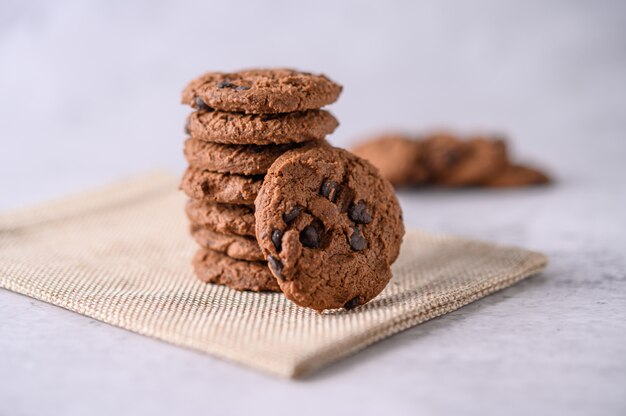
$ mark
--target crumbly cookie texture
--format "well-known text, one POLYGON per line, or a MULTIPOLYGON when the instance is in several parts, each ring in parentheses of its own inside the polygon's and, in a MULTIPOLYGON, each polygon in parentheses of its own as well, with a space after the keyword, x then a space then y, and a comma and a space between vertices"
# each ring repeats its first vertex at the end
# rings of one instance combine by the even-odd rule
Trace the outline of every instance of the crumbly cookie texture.
POLYGON ((326 146, 293 150, 279 157, 269 170, 255 204, 256 236, 270 268, 285 295, 296 304, 318 310, 341 308, 351 309, 372 299, 385 287, 391 277, 390 266, 398 256, 404 230, 401 210, 392 187, 370 163, 342 149, 326 146))
POLYGON ((287 151, 301 146, 301 144, 261 145, 242 145, 224 144, 204 141, 193 138, 190 138, 185 141, 184 148, 184 155, 190 166, 197 168, 223 173, 230 173, 244 175, 254 175, 265 174, 273 162, 282 154, 287 151))
POLYGON ((186 126, 186 130, 192 137, 210 142, 236 144, 257 144, 261 145, 270 144, 297 143, 322 139, 333 132, 339 124, 335 117, 329 112, 322 110, 311 110, 288 113, 274 114, 252 114, 232 113, 220 111, 204 111, 200 110, 192 113, 189 117, 186 126))
POLYGON ((317 109, 334 102, 341 93, 342 87, 325 76, 302 72, 291 69, 251 69, 232 73, 212 72, 206 73, 192 81, 184 90, 182 94, 182 103, 203 110, 215 110, 253 114, 267 114, 282 113, 317 109))
POLYGON ((373 141, 365 142, 352 149, 353 153, 371 162, 374 166, 378 168, 382 176, 390 181, 394 186, 399 187, 422 184, 428 180, 429 175, 426 165, 425 154, 423 146, 421 142, 413 140, 405 135, 399 134, 386 134, 373 141))
POLYGON ((260 188, 263 182, 263 176, 246 176, 231 174, 227 174, 189 167, 183 177, 181 184, 181 188, 190 198, 201 201, 225 203, 228 204, 253 204, 260 188))
POLYGON ((197 243, 202 247, 223 253, 233 258, 242 260, 255 261, 260 261, 265 260, 258 244, 254 237, 236 235, 234 234, 225 234, 214 231, 200 225, 191 223, 190 228, 190 233, 197 243))
POLYGON ((262 291, 281 292, 274 276, 270 272, 265 262, 236 260, 222 253, 207 249, 200 249, 196 254, 193 260, 193 265, 196 276, 203 282, 225 285, 235 290, 262 291))
POLYGON ((255 236, 255 227, 254 209, 254 205, 241 205, 223 204, 211 202, 206 202, 194 200, 189 200, 186 204, 185 210, 189 219, 192 223, 198 224, 217 232, 225 234, 232 234, 250 236, 255 236))

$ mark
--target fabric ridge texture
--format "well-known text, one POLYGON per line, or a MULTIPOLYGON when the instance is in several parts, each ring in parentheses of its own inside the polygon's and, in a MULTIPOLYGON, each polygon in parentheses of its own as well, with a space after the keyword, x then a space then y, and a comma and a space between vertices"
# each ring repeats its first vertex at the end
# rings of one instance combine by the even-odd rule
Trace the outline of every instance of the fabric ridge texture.
POLYGON ((194 277, 191 263, 196 247, 188 232, 188 224, 184 212, 185 197, 178 189, 178 179, 173 175, 157 172, 92 191, 0 216, 0 287, 41 300, 134 332, 207 353, 282 377, 298 377, 331 363, 395 333, 454 310, 539 272, 545 268, 548 259, 542 254, 526 250, 411 230, 407 231, 399 258, 393 266, 393 278, 384 291, 369 303, 352 311, 338 310, 320 314, 294 305, 279 293, 237 292, 226 287, 202 283, 194 277))

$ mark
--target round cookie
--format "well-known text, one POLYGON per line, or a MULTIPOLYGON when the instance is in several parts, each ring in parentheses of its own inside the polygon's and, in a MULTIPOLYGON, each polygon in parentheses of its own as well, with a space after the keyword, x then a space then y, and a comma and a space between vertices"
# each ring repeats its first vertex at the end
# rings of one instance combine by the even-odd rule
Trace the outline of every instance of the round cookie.
POLYGON ((478 138, 469 140, 464 144, 466 148, 465 153, 461 159, 447 172, 438 179, 437 183, 448 186, 470 186, 479 185, 499 171, 507 164, 507 157, 505 143, 501 140, 491 140, 478 138))
POLYGON ((323 110, 309 110, 307 111, 278 114, 246 114, 217 111, 210 112, 204 111, 196 111, 189 116, 186 129, 191 136, 198 139, 219 143, 240 144, 257 144, 261 145, 270 144, 297 143, 315 140, 320 140, 335 130, 339 123, 331 113, 323 110))
POLYGON ((253 203, 263 182, 262 176, 246 176, 208 171, 208 170, 189 167, 183 177, 180 187, 190 198, 203 201, 224 203, 229 204, 243 204, 245 205, 253 203))
POLYGON ((240 236, 232 234, 225 234, 214 231, 197 224, 190 224, 190 231, 192 236, 201 247, 224 253, 230 257, 241 260, 254 261, 260 261, 265 259, 255 238, 253 237, 240 236))
POLYGON ((428 180, 428 171, 426 167, 422 143, 400 134, 388 134, 364 142, 352 149, 352 152, 358 156, 364 158, 377 167, 381 175, 392 183, 395 187, 399 187, 423 184, 428 180))
POLYGON ((439 134, 425 140, 424 145, 427 162, 435 183, 439 185, 450 186, 468 186, 479 185, 505 167, 507 163, 506 147, 503 140, 492 140, 481 138, 475 138, 465 141, 461 141, 447 134, 439 134))
POLYGON ((185 141, 184 148, 184 155, 189 164, 195 168, 204 169, 216 172, 249 175, 265 174, 271 165, 280 155, 289 150, 298 147, 298 144, 267 145, 262 146, 256 145, 243 145, 223 144, 204 141, 193 138, 190 138, 185 141))
POLYGON ((343 88, 323 75, 317 75, 305 72, 301 72, 291 69, 251 69, 232 73, 209 72, 193 80, 184 90, 182 94, 182 103, 198 108, 253 114, 268 114, 300 111, 320 108, 336 101, 343 88))
POLYGON ((425 157, 427 168, 430 173, 431 177, 435 181, 445 175, 456 164, 465 156, 467 148, 463 143, 451 134, 444 132, 440 132, 429 135, 421 141, 425 157))
POLYGON ((280 292, 280 289, 275 279, 269 270, 265 262, 252 262, 233 259, 221 253, 206 249, 200 249, 194 257, 193 262, 195 273, 200 280, 207 283, 213 283, 227 286, 236 290, 263 291, 280 292))
POLYGON ((520 165, 507 165, 506 167, 484 182, 484 185, 490 187, 516 187, 538 185, 546 184, 550 182, 549 177, 542 172, 532 167, 520 165))
POLYGON ((189 200, 186 204, 185 209, 188 217, 192 223, 201 225, 218 232, 226 234, 230 234, 255 236, 255 229, 254 206, 244 205, 231 205, 193 200, 189 200))
POLYGON ((366 161, 342 149, 327 146, 293 150, 278 158, 268 172, 255 204, 256 236, 273 274, 277 277, 279 285, 287 297, 298 305, 312 308, 318 311, 342 307, 349 309, 366 303, 382 291, 391 277, 390 266, 397 257, 404 232, 401 210, 391 184, 380 176, 376 168, 366 161))

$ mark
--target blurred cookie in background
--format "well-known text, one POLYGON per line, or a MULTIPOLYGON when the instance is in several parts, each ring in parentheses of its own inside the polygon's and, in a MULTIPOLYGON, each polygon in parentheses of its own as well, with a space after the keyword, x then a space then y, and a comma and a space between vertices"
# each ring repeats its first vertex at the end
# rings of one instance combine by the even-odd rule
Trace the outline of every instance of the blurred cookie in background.
POLYGON ((429 178, 425 156, 423 143, 415 140, 408 136, 396 133, 383 135, 374 140, 364 142, 352 149, 352 153, 369 161, 378 168, 382 176, 389 180, 396 187, 422 184, 427 182, 429 178))
POLYGON ((490 178, 507 165, 507 155, 505 143, 500 139, 492 139, 480 137, 471 137, 463 141, 449 133, 435 133, 415 142, 423 143, 424 150, 424 159, 427 165, 426 169, 429 173, 433 183, 444 186, 477 186, 490 178))
POLYGON ((476 135, 463 137, 446 131, 440 131, 418 136, 395 133, 387 133, 362 142, 352 149, 354 153, 368 160, 378 168, 383 176, 398 188, 425 185, 452 187, 484 186, 493 187, 514 187, 546 184, 551 181, 546 174, 535 168, 527 167, 511 161, 505 140, 499 136, 476 135))

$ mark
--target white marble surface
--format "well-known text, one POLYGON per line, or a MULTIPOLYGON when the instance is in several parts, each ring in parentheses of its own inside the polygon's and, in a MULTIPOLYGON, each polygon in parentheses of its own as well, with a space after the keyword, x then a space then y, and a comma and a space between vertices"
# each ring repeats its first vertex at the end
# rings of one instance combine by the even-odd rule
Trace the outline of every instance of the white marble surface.
POLYGON ((177 104, 179 90, 189 78, 208 68, 226 69, 257 65, 287 65, 327 72, 346 86, 342 98, 332 109, 343 124, 332 139, 347 146, 365 132, 392 126, 414 129, 445 125, 460 129, 496 129, 514 136, 517 153, 549 166, 558 177, 558 185, 544 189, 497 192, 475 190, 454 192, 426 191, 400 195, 409 226, 526 246, 547 253, 551 262, 545 273, 455 312, 392 337, 302 381, 279 380, 209 357, 126 332, 23 296, 0 290, 0 415, 219 414, 445 414, 512 414, 621 415, 626 413, 626 192, 626 8, 623 2, 496 1, 456 2, 349 2, 317 1, 308 5, 277 1, 249 2, 1 2, 0 13, 0 209, 13 209, 160 166, 181 172, 181 127, 186 109, 177 104))

